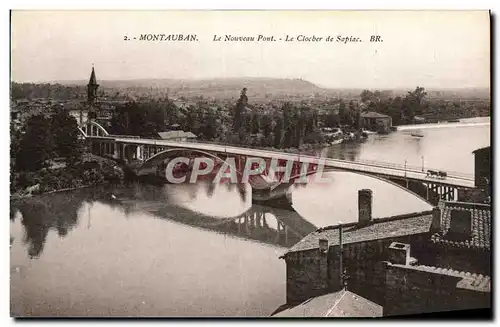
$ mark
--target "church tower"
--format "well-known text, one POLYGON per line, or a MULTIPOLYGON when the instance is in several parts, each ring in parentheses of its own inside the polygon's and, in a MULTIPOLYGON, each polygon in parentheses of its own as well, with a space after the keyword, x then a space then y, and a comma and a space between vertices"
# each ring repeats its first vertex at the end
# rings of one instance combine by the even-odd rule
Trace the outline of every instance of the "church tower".
POLYGON ((92 69, 88 85, 87 86, 87 97, 88 103, 90 106, 94 105, 97 99, 97 90, 99 86, 97 83, 96 78, 94 67, 92 65, 92 69))
POLYGON ((99 86, 97 83, 96 78, 94 67, 93 65, 88 85, 87 86, 87 103, 89 107, 89 116, 88 118, 92 119, 96 119, 96 114, 97 90, 99 86))

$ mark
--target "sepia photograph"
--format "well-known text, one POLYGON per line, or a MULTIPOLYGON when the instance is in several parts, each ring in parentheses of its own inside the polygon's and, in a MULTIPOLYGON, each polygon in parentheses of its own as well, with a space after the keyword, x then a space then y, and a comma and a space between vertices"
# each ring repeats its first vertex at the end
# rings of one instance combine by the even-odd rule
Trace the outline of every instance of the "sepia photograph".
POLYGON ((10 316, 14 318, 145 317, 163 318, 222 317, 266 318, 273 322, 285 318, 384 318, 463 317, 492 319, 492 286, 491 37, 491 13, 487 10, 354 11, 350 10, 25 10, 10 10, 10 274, 10 316))

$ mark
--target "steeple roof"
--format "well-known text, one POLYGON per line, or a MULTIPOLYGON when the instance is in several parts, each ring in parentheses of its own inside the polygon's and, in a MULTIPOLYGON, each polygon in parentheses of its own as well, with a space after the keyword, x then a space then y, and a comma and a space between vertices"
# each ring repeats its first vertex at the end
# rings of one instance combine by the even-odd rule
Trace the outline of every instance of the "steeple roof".
POLYGON ((96 77, 94 67, 92 67, 92 70, 89 82, 89 85, 97 85, 96 77))

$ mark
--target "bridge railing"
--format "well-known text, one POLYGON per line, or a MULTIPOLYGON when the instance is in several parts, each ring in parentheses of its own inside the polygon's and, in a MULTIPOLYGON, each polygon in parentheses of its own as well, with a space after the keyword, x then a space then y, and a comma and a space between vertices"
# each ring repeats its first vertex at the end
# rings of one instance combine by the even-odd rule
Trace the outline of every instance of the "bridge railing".
MULTIPOLYGON (((358 164, 383 168, 396 169, 403 171, 425 173, 429 170, 445 171, 448 177, 472 180, 474 179, 474 175, 461 172, 447 170, 437 169, 430 167, 425 167, 414 165, 410 165, 402 163, 394 163, 372 160, 363 159, 351 160, 340 159, 336 158, 322 157, 308 153, 302 154, 298 149, 290 153, 306 157, 318 158, 322 158, 330 160, 336 160, 344 162, 349 161, 358 164)), ((290 149, 277 149, 268 147, 250 146, 244 146, 246 148, 270 152, 280 152, 284 153, 290 149)), ((225 143, 221 143, 213 141, 204 141, 200 142, 195 142, 201 144, 207 144, 232 147, 241 147, 241 144, 225 143)), ((309 151, 313 152, 314 150, 309 151)))
MULTIPOLYGON (((409 171, 414 172, 424 172, 426 173, 429 168, 420 166, 412 165, 406 165, 402 164, 392 163, 377 161, 371 160, 359 159, 351 162, 369 165, 389 168, 409 171)), ((447 170, 442 170, 447 173, 447 176, 452 177, 468 179, 473 179, 474 175, 465 173, 447 170)), ((436 170, 438 171, 443 169, 436 169, 430 168, 430 170, 436 170)))
MULTIPOLYGON (((269 153, 283 153, 316 159, 326 159, 330 161, 337 161, 340 163, 352 162, 354 164, 358 164, 366 166, 370 166, 376 168, 385 168, 398 170, 404 172, 426 173, 429 168, 423 167, 424 171, 422 170, 422 166, 418 166, 405 164, 384 162, 379 161, 362 159, 358 160, 347 160, 335 158, 324 157, 316 155, 314 149, 307 151, 303 151, 287 149, 277 149, 268 147, 250 146, 244 146, 251 150, 256 150, 269 153)), ((228 148, 235 147, 241 148, 242 144, 223 143, 211 141, 203 141, 201 142, 173 142, 180 144, 186 144, 215 145, 228 148)), ((474 175, 446 170, 447 176, 453 178, 469 180, 474 180, 474 175)), ((136 139, 147 140, 161 143, 163 140, 147 139, 136 136, 124 135, 107 135, 110 137, 136 139)), ((439 169, 431 169, 434 170, 441 170, 439 169)))
POLYGON ((141 138, 140 136, 124 135, 114 134, 110 134, 106 136, 110 137, 121 138, 140 139, 141 138))

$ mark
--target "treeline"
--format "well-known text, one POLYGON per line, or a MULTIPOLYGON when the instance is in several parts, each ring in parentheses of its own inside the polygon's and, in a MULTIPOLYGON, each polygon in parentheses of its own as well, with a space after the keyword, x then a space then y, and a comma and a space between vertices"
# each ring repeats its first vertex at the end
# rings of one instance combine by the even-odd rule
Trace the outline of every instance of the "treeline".
POLYGON ((99 184, 106 180, 123 180, 123 172, 116 170, 113 162, 85 154, 85 145, 79 137, 78 122, 63 109, 50 115, 37 114, 29 117, 20 130, 11 122, 10 130, 11 145, 10 150, 10 187, 11 193, 23 196, 26 188, 35 186, 34 191, 40 193, 71 188, 76 188, 88 185, 99 184))
POLYGON ((86 87, 77 85, 73 86, 69 86, 58 84, 53 84, 45 83, 41 84, 29 83, 19 83, 11 82, 11 98, 15 100, 20 99, 32 99, 43 98, 60 100, 83 99, 86 95, 86 87))
POLYGON ((415 116, 421 116, 426 117, 430 120, 440 120, 476 117, 479 116, 490 116, 490 100, 468 101, 455 100, 451 101, 433 98, 429 99, 424 88, 417 86, 415 90, 408 92, 406 96, 402 97, 398 96, 394 97, 390 97, 386 92, 380 91, 371 91, 365 90, 360 94, 361 102, 366 106, 366 110, 370 111, 374 111, 391 116, 393 125, 398 125, 411 124, 415 123, 415 116))
POLYGON ((200 102, 196 105, 191 105, 186 108, 178 108, 169 98, 160 100, 153 100, 146 102, 130 102, 123 105, 117 106, 111 120, 110 131, 113 134, 124 134, 148 137, 156 137, 158 132, 164 132, 168 126, 177 124, 184 130, 194 132, 200 139, 209 140, 213 140, 219 138, 222 133, 222 126, 225 122, 221 120, 221 116, 222 108, 210 106, 208 103, 200 102))
POLYGON ((418 87, 418 85, 414 91, 409 91, 405 97, 398 96, 393 98, 387 96, 387 94, 377 90, 372 92, 372 91, 365 90, 360 94, 361 102, 365 105, 368 111, 373 111, 388 115, 392 118, 393 125, 410 124, 414 122, 414 117, 427 111, 429 107, 429 102, 425 101, 427 93, 423 87, 418 87))
POLYGON ((179 108, 169 99, 153 100, 146 102, 131 102, 117 107, 111 120, 110 130, 111 134, 126 134, 147 137, 156 137, 157 133, 165 131, 169 125, 179 125, 181 129, 194 133, 200 140, 268 147, 283 148, 299 147, 303 144, 317 144, 323 142, 323 138, 319 129, 320 121, 318 111, 306 106, 295 106, 289 103, 284 103, 281 107, 265 109, 254 107, 249 105, 245 88, 241 94, 240 98, 233 107, 227 108, 211 103, 200 101, 198 103, 179 108))
POLYGON ((264 146, 268 147, 283 148, 300 147, 303 143, 314 144, 323 142, 323 138, 319 128, 319 120, 318 111, 306 106, 295 106, 287 102, 284 103, 281 108, 275 108, 264 112, 250 106, 246 94, 246 87, 241 92, 240 97, 232 111, 231 119, 232 121, 232 128, 228 136, 228 141, 232 143, 264 146))
POLYGON ((31 116, 25 123, 21 130, 17 130, 11 123, 11 144, 10 153, 12 160, 11 167, 16 171, 37 171, 48 166, 48 160, 55 158, 63 158, 70 164, 77 162, 80 158, 82 153, 83 145, 79 139, 79 134, 77 121, 65 111, 61 110, 49 116, 41 114, 31 116))

